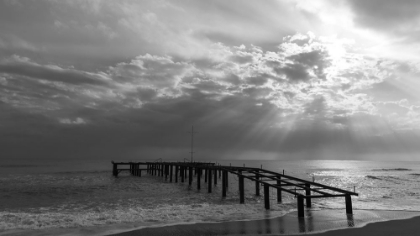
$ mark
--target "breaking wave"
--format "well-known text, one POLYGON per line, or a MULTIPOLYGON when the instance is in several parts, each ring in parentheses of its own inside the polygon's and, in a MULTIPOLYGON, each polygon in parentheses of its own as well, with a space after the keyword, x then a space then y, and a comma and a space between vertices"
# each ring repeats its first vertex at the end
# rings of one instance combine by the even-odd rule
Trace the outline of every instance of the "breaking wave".
POLYGON ((381 180, 382 180, 382 179, 376 176, 368 175, 365 177, 369 179, 381 180))
POLYGON ((412 169, 402 168, 384 168, 380 169, 372 169, 372 171, 412 171, 412 169))

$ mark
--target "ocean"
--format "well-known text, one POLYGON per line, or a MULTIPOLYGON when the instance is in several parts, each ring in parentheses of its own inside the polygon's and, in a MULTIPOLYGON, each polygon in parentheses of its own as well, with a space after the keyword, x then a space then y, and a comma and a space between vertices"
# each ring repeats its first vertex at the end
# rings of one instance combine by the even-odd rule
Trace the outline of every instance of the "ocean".
MULTIPOLYGON (((231 175, 227 197, 222 199, 220 182, 213 189, 213 193, 208 193, 203 182, 201 191, 196 190, 194 182, 191 189, 187 183, 170 183, 163 178, 144 174, 141 178, 122 173, 117 179, 112 176, 112 166, 110 160, 75 160, 46 159, 37 161, 23 160, 2 161, 0 168, 0 235, 105 235, 144 227, 183 223, 210 222, 271 218, 283 215, 296 209, 296 200, 293 195, 283 193, 283 204, 276 204, 276 190, 270 190, 272 210, 264 210, 263 196, 255 196, 254 184, 245 180, 245 204, 239 204, 238 182, 235 176, 231 175)), ((361 161, 341 160, 312 160, 308 161, 218 161, 225 165, 261 167, 289 175, 360 193, 358 197, 352 197, 354 209, 383 210, 420 211, 420 162, 361 161)), ((342 209, 345 215, 344 198, 313 199, 313 209, 342 209)), ((143 160, 125 160, 129 161, 145 161, 143 160)))

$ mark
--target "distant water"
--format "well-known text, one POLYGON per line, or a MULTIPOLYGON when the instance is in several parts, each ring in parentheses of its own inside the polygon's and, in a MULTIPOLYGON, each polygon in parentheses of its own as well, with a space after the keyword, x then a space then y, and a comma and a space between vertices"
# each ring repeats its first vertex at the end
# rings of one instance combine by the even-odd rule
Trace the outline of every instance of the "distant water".
MULTIPOLYGON (((60 161, 45 160, 37 163, 11 161, 0 165, 0 235, 23 235, 27 234, 52 235, 76 234, 97 235, 148 225, 188 222, 214 222, 234 220, 263 218, 279 216, 296 209, 296 199, 291 195, 284 193, 284 204, 277 204, 275 199, 276 191, 271 189, 271 204, 274 208, 269 211, 264 210, 263 198, 255 196, 254 184, 246 180, 246 204, 239 204, 237 178, 231 175, 227 199, 222 199, 220 181, 211 194, 207 193, 206 186, 202 181, 202 190, 197 193, 195 181, 190 190, 187 183, 168 183, 164 178, 151 176, 135 177, 123 173, 118 179, 111 176, 111 163, 107 160, 82 160, 60 161)), ((260 167, 269 169, 309 180, 353 191, 354 189, 361 195, 353 198, 353 208, 358 209, 372 209, 420 211, 420 162, 334 161, 307 161, 225 161, 221 164, 260 167)), ((343 198, 313 199, 314 208, 324 208, 333 209, 345 207, 343 198)))

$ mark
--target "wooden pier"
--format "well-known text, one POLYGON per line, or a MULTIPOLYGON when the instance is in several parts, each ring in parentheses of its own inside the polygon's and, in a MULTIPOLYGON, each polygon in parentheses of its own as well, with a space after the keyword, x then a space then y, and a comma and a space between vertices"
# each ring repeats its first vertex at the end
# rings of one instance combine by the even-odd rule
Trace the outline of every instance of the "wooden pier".
POLYGON ((345 200, 346 214, 353 214, 351 196, 358 196, 358 193, 345 190, 302 179, 260 168, 216 165, 215 163, 193 162, 112 162, 113 166, 113 174, 116 178, 121 171, 129 171, 130 175, 141 176, 143 171, 150 175, 164 177, 166 181, 175 182, 187 182, 191 187, 194 176, 196 179, 197 189, 201 189, 201 178, 203 177, 206 184, 208 193, 212 193, 212 186, 218 184, 218 179, 221 179, 222 191, 222 197, 227 197, 228 182, 229 174, 238 176, 239 194, 239 201, 241 204, 245 203, 245 194, 244 183, 245 179, 255 182, 255 195, 260 196, 260 187, 263 186, 264 204, 266 209, 270 209, 269 189, 273 188, 277 190, 277 202, 281 204, 283 192, 294 195, 297 200, 298 217, 304 217, 304 205, 309 209, 312 205, 311 200, 317 198, 324 198, 343 197, 345 200))

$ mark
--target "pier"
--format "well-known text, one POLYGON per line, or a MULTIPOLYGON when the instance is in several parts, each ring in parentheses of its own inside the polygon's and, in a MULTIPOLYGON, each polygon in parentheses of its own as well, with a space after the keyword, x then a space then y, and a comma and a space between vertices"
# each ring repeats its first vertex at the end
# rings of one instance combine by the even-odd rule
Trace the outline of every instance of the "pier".
POLYGON ((245 204, 245 192, 244 183, 245 179, 255 183, 255 195, 260 196, 262 187, 263 191, 264 203, 265 209, 270 209, 270 198, 269 194, 270 188, 277 189, 277 202, 282 204, 282 193, 293 194, 297 200, 298 217, 304 217, 304 212, 305 206, 310 209, 312 205, 312 199, 321 198, 329 198, 340 197, 344 198, 346 210, 346 214, 353 214, 352 203, 351 196, 358 196, 358 193, 318 183, 314 181, 310 181, 260 168, 216 165, 215 163, 195 162, 159 162, 112 162, 113 166, 113 176, 117 177, 121 171, 127 171, 134 176, 142 176, 143 171, 147 174, 160 177, 170 182, 187 182, 192 188, 193 178, 196 178, 196 188, 199 189, 206 186, 201 186, 202 182, 201 178, 204 178, 204 185, 207 185, 208 194, 212 192, 212 186, 217 185, 219 180, 222 187, 222 198, 227 196, 229 174, 238 176, 239 196, 239 204, 245 204))

